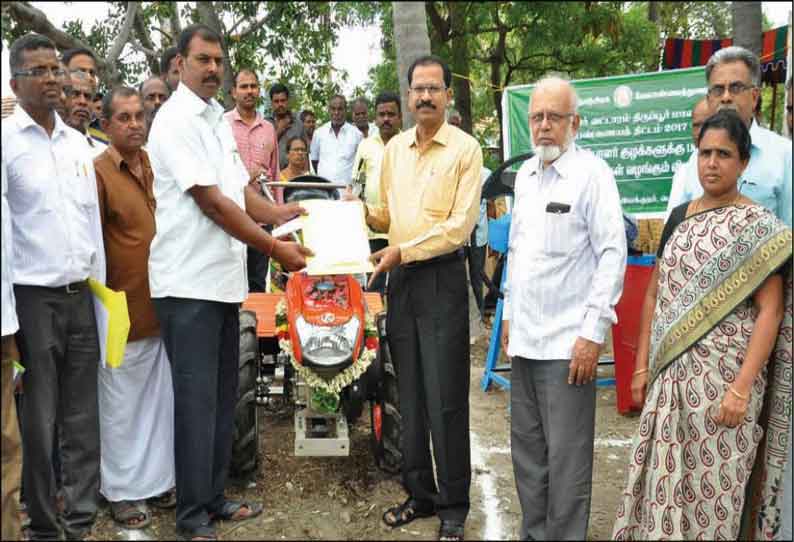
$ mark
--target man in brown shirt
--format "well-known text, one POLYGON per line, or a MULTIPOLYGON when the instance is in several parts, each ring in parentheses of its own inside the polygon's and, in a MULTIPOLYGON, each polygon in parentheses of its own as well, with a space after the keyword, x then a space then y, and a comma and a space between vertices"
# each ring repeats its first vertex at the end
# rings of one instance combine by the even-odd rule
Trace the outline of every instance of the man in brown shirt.
POLYGON ((149 290, 148 265, 150 244, 155 234, 153 175, 147 154, 141 147, 145 141, 146 123, 143 101, 135 89, 119 87, 104 96, 102 128, 110 138, 110 146, 94 160, 96 173, 107 265, 107 287, 126 293, 131 326, 123 362, 119 368, 100 367, 98 392, 101 442, 101 492, 111 505, 111 513, 116 522, 128 528, 142 528, 152 520, 145 499, 161 496, 175 486, 173 434, 173 396, 171 372, 149 290))

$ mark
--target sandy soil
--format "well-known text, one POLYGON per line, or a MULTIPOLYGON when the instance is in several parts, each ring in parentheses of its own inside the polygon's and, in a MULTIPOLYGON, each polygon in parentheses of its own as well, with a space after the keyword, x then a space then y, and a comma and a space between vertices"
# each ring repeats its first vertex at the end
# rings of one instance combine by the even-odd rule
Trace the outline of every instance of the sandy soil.
MULTIPOLYGON (((265 511, 260 517, 245 523, 220 523, 219 532, 221 539, 345 539, 430 540, 437 536, 438 518, 418 520, 405 527, 394 530, 384 526, 380 519, 386 508, 405 499, 399 479, 375 469, 369 450, 369 414, 367 410, 352 431, 351 456, 344 458, 298 458, 293 455, 294 437, 292 412, 277 414, 260 411, 261 459, 255 488, 230 487, 229 497, 257 500, 264 503, 265 511)), ((471 509, 465 535, 470 539, 517 539, 521 514, 515 490, 509 444, 509 393, 496 387, 485 393, 479 388, 487 345, 482 339, 472 350, 471 411, 473 476, 471 494, 471 509)), ((610 536, 618 497, 625 479, 627 454, 637 418, 621 416, 616 411, 615 386, 598 388, 594 478, 589 539, 606 539, 610 536)), ((97 539, 131 540, 168 539, 175 536, 173 511, 153 510, 154 522, 145 530, 128 530, 117 527, 104 507, 93 531, 97 539)), ((599 377, 611 377, 613 372, 611 366, 601 366, 599 377)))

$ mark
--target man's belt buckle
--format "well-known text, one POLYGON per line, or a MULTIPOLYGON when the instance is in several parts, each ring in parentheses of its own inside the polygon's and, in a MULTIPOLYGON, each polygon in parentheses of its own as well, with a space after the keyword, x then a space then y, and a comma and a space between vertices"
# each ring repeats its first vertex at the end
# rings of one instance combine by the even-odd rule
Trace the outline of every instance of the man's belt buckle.
POLYGON ((67 294, 75 294, 80 292, 79 283, 71 283, 73 284, 68 284, 65 286, 65 290, 67 294))

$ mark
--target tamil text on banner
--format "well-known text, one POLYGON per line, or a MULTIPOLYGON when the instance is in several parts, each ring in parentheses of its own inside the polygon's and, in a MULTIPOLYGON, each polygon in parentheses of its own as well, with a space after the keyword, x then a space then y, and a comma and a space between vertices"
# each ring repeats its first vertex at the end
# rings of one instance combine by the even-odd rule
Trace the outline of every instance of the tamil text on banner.
MULTIPOLYGON (((660 217, 666 208, 673 174, 677 168, 687 161, 693 150, 690 121, 692 107, 706 95, 704 68, 696 68, 572 81, 579 96, 579 112, 582 122, 575 142, 601 157, 612 167, 617 181, 624 212, 646 217, 660 217)), ((533 85, 508 87, 503 94, 505 160, 531 150, 528 117, 529 99, 533 85)))

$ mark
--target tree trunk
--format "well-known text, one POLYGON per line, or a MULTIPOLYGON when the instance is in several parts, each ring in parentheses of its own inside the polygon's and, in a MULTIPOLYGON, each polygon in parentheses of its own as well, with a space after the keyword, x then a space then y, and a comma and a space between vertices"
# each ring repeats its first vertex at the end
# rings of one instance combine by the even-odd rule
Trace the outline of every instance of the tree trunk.
MULTIPOLYGON (((224 59, 224 73, 222 82, 223 88, 222 104, 227 109, 231 109, 234 103, 231 95, 231 91, 234 85, 234 73, 230 62, 228 48, 224 38, 221 42, 224 59)), ((221 36, 225 36, 225 32, 213 2, 209 1, 201 1, 196 3, 196 8, 201 22, 207 25, 221 36)))
POLYGON ((392 3, 394 26, 394 34, 398 73, 402 103, 403 128, 408 129, 414 125, 413 117, 408 110, 408 84, 407 77, 408 69, 413 61, 420 56, 430 54, 430 42, 427 27, 425 8, 423 2, 406 2, 396 1, 392 3))
POLYGON ((659 7, 658 3, 653 1, 648 1, 648 20, 653 23, 657 23, 659 18, 659 7))
POLYGON ((461 116, 461 128, 469 134, 473 134, 472 128, 473 123, 471 102, 470 75, 470 63, 468 47, 468 41, 465 30, 466 23, 465 18, 466 3, 454 1, 447 1, 449 13, 449 25, 451 32, 451 50, 452 54, 451 71, 457 75, 453 76, 452 83, 455 106, 461 116))
POLYGON ((756 2, 744 1, 736 2, 736 1, 731 4, 734 33, 734 45, 744 47, 755 54, 760 56, 762 48, 762 2, 756 2))

